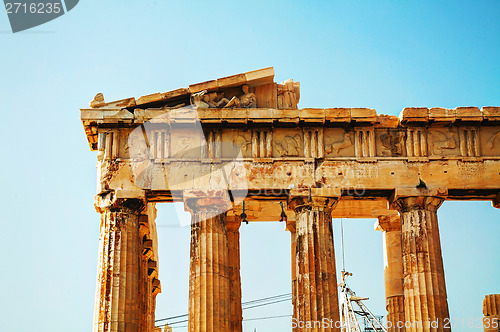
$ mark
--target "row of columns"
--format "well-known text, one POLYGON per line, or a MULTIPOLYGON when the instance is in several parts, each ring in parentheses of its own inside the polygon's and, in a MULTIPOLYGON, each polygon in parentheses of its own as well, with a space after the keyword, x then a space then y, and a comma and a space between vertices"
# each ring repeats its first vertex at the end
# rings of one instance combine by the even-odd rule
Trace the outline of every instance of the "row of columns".
MULTIPOLYGON (((394 201, 394 206, 400 212, 400 216, 384 217, 379 218, 379 227, 384 233, 386 264, 385 272, 388 319, 392 331, 444 331, 449 316, 437 218, 437 210, 443 200, 437 197, 403 197, 394 201)), ((206 200, 199 198, 197 208, 189 207, 193 215, 191 246, 191 264, 189 326, 189 331, 241 331, 241 284, 239 274, 239 223, 230 227, 226 223, 224 201, 212 201, 212 207, 220 206, 220 214, 215 210, 207 214, 206 200), (228 251, 226 265, 214 260, 227 255, 219 250, 228 251), (206 282, 210 285, 220 285, 208 293, 197 289, 207 289, 206 282), (205 268, 209 278, 200 273, 205 268), (211 237, 212 241, 204 240, 202 236, 211 237), (213 241, 220 237, 222 242, 213 241)), ((336 198, 318 197, 296 197, 289 200, 288 207, 296 213, 295 223, 286 223, 291 235, 293 317, 296 321, 311 322, 327 320, 335 322, 339 320, 337 283, 331 214, 336 202, 336 198)), ((316 327, 314 331, 337 331, 336 326, 316 327)), ((296 332, 306 329, 296 328, 296 332)))
MULTIPOLYGON (((437 197, 417 196, 394 199, 393 206, 400 212, 400 217, 383 217, 379 219, 379 229, 384 232, 386 263, 385 273, 388 319, 392 324, 392 331, 402 331, 405 327, 397 328, 397 322, 410 322, 412 326, 406 326, 406 331, 443 331, 445 320, 449 317, 437 217, 437 210, 443 200, 437 197), (431 326, 427 326, 430 322, 438 322, 431 326)), ((230 207, 224 197, 211 196, 185 199, 185 207, 192 215, 190 256, 189 305, 189 331, 242 332, 241 284, 239 269, 239 220, 228 223, 226 216, 230 207)), ((154 286, 143 261, 143 240, 140 236, 138 221, 144 204, 139 200, 127 200, 118 204, 114 203, 100 209, 102 216, 98 282, 94 331, 152 331, 154 327, 154 286)), ((338 198, 322 197, 294 197, 288 200, 288 208, 293 209, 296 215, 295 223, 287 223, 287 229, 291 232, 293 317, 296 321, 309 322, 325 320, 339 322, 337 283, 331 214, 338 198)), ((312 331, 341 331, 337 326, 315 327, 312 331)), ((298 327, 293 331, 304 331, 307 329, 298 327)))

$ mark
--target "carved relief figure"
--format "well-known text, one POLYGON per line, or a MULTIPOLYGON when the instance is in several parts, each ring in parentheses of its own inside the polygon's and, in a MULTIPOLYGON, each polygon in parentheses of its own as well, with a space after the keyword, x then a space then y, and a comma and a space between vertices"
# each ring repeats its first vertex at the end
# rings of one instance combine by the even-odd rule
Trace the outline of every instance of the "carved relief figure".
POLYGON ((251 144, 252 143, 243 136, 244 135, 239 134, 233 139, 233 143, 235 146, 235 148, 241 151, 241 155, 244 157, 249 155, 249 151, 251 144))
POLYGON ((280 156, 299 156, 300 152, 300 136, 301 135, 297 134, 293 136, 288 135, 283 138, 285 139, 277 139, 275 149, 276 147, 276 150, 280 156))
POLYGON ((383 148, 382 153, 383 156, 403 156, 403 148, 404 144, 403 140, 402 133, 398 132, 393 135, 389 133, 385 133, 380 136, 380 140, 383 148))
MULTIPOLYGON (((248 93, 249 96, 244 95, 239 98, 235 97, 232 98, 231 101, 224 97, 224 92, 219 93, 215 92, 210 93, 206 90, 201 91, 191 95, 191 104, 198 108, 212 108, 235 107, 254 107, 257 105, 251 101, 252 95, 256 101, 254 93, 248 93), (228 103, 232 102, 232 104, 228 103)), ((243 92, 248 91, 248 85, 247 88, 243 88, 243 92)))
POLYGON ((215 92, 209 94, 205 93, 203 96, 203 102, 207 103, 209 108, 221 108, 225 106, 229 101, 227 98, 224 98, 224 93, 219 94, 220 97, 218 99, 218 94, 215 92))
POLYGON ((447 134, 446 132, 442 131, 434 131, 430 133, 432 145, 434 155, 440 155, 445 154, 446 151, 457 149, 458 147, 457 141, 454 134, 452 133, 447 134))
POLYGON ((340 152, 340 151, 347 148, 351 147, 353 144, 352 137, 352 133, 350 132, 344 132, 342 140, 336 141, 335 141, 331 143, 325 147, 325 152, 329 154, 333 153, 334 151, 338 156, 340 152))
POLYGON ((203 91, 196 93, 192 94, 191 97, 191 104, 198 108, 209 108, 210 106, 207 101, 208 100, 207 91, 208 90, 203 90, 203 91))
POLYGON ((495 144, 498 138, 499 141, 500 139, 500 131, 496 133, 487 141, 486 146, 488 149, 493 150, 495 148, 495 144))
POLYGON ((239 97, 234 97, 224 106, 225 108, 232 107, 251 108, 255 108, 256 106, 256 99, 255 94, 249 91, 249 86, 245 84, 245 85, 242 86, 242 90, 244 94, 239 97))
POLYGON ((277 95, 278 100, 277 103, 279 109, 296 109, 299 101, 300 95, 300 85, 298 81, 294 83, 291 79, 281 83, 277 85, 277 90, 278 88, 277 95))
POLYGON ((215 107, 219 108, 223 108, 225 106, 229 103, 229 99, 225 98, 224 93, 225 92, 220 92, 222 93, 214 93, 213 99, 214 98, 215 107))
POLYGON ((134 129, 130 134, 128 139, 125 144, 124 149, 125 154, 126 158, 135 159, 149 159, 149 151, 144 134, 140 130, 134 129))
POLYGON ((180 138, 177 142, 178 146, 177 147, 177 152, 175 156, 173 157, 178 158, 185 158, 190 156, 188 155, 194 151, 191 151, 191 150, 193 146, 193 141, 191 137, 180 137, 180 138))

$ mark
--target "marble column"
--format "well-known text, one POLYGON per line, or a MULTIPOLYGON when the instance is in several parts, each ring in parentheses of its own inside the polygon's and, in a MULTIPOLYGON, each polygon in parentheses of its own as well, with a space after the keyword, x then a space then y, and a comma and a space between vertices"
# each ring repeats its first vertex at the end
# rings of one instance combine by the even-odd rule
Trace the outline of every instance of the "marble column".
POLYGON ((439 331, 450 330, 449 317, 444 271, 438 225, 437 210, 444 200, 440 197, 420 196, 413 197, 401 197, 394 200, 393 205, 401 213, 403 267, 404 283, 404 296, 406 331, 439 331))
POLYGON ((190 262, 189 299, 189 319, 188 328, 190 332, 230 332, 231 295, 230 282, 230 267, 228 249, 228 237, 226 216, 228 208, 224 199, 208 198, 193 198, 186 200, 185 207, 192 213, 190 262))
POLYGON ((498 332, 500 329, 500 294, 492 294, 490 295, 486 295, 483 301, 483 312, 484 316, 483 321, 483 328, 485 332, 498 332))
POLYGON ((238 219, 227 223, 227 235, 229 259, 229 271, 230 293, 230 331, 235 332, 242 332, 242 321, 243 317, 242 313, 241 292, 240 261, 240 236, 239 229, 242 221, 238 219))
POLYGON ((143 306, 140 309, 144 314, 145 319, 140 322, 140 331, 154 331, 155 327, 155 318, 156 298, 157 294, 161 292, 161 286, 158 277, 158 259, 157 240, 155 220, 156 218, 156 208, 154 203, 148 203, 146 208, 142 211, 139 217, 139 227, 140 237, 142 241, 142 256, 139 276, 140 280, 140 293, 143 298, 142 302, 143 306))
POLYGON ((100 244, 97 287, 93 331, 98 332, 121 332, 148 331, 141 327, 141 321, 145 320, 145 306, 143 297, 140 291, 141 287, 140 275, 142 254, 142 243, 139 233, 139 215, 144 206, 144 202, 139 199, 116 199, 113 192, 103 196, 96 196, 96 209, 101 213, 100 244))
POLYGON ((405 320, 404 313, 403 270, 401 236, 401 229, 400 218, 397 214, 393 216, 380 216, 376 225, 376 230, 382 231, 383 235, 384 267, 385 291, 388 327, 388 331, 405 331, 404 324, 405 320))
POLYGON ((296 285, 294 305, 294 321, 303 324, 314 324, 312 328, 302 328, 300 324, 294 331, 339 331, 340 329, 335 326, 335 322, 339 322, 339 312, 337 284, 331 215, 331 210, 336 203, 336 199, 321 197, 296 197, 289 200, 288 207, 295 211, 296 217, 295 272, 296 285), (315 322, 329 322, 326 327, 315 322))

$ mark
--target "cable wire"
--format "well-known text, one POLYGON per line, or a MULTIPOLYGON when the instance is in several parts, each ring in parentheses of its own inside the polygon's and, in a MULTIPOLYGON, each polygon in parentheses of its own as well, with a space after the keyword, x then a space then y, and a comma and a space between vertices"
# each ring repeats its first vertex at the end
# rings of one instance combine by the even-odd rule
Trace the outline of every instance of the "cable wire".
MULTIPOLYGON (((279 318, 290 317, 293 315, 289 314, 287 315, 280 315, 274 316, 260 317, 245 319, 242 320, 244 321, 254 321, 261 320, 274 319, 279 318)), ((171 326, 173 329, 182 328, 188 327, 188 325, 184 325, 180 326, 171 326)), ((160 326, 155 326, 158 327, 162 327, 160 326)))
MULTIPOLYGON (((283 302, 291 300, 291 293, 287 293, 285 294, 277 295, 258 299, 244 302, 242 304, 242 310, 245 310, 269 305, 283 302)), ((183 314, 155 320, 155 324, 161 322, 178 318, 187 317, 189 314, 183 314)), ((185 320, 181 320, 174 322, 168 324, 173 325, 183 323, 188 321, 188 319, 183 319, 185 320)), ((256 318, 252 320, 257 320, 256 318)))

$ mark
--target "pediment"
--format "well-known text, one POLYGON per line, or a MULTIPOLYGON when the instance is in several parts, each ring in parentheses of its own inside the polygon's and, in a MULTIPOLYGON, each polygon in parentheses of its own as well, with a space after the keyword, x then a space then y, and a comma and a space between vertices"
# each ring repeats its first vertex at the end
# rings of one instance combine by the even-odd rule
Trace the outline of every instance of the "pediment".
POLYGON ((274 67, 270 67, 189 85, 185 88, 181 88, 161 93, 154 93, 136 98, 132 97, 109 102, 106 102, 102 93, 98 93, 90 103, 90 108, 125 108, 131 110, 135 108, 158 108, 165 107, 174 108, 192 105, 202 108, 262 108, 285 109, 296 109, 300 98, 300 83, 290 79, 281 83, 274 82, 274 67))

